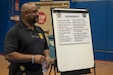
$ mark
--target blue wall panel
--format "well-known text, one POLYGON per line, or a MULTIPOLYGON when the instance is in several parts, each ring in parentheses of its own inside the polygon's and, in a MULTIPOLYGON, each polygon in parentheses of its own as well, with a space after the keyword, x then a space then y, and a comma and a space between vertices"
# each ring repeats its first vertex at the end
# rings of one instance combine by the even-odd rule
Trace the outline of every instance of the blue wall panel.
POLYGON ((8 29, 9 25, 9 14, 8 13, 10 12, 9 8, 10 6, 9 5, 10 1, 0 0, 0 53, 3 53, 3 48, 5 35, 8 29))
POLYGON ((94 48, 95 59, 100 60, 106 60, 113 61, 113 13, 112 15, 113 11, 113 1, 111 0, 112 1, 108 0, 110 1, 106 0, 100 0, 102 1, 97 1, 81 2, 71 2, 71 7, 74 8, 84 8, 89 9, 91 22, 92 35, 94 48))
POLYGON ((95 52, 95 59, 98 60, 104 60, 109 61, 113 61, 113 53, 109 53, 101 52, 95 52))
POLYGON ((107 25, 107 33, 108 31, 107 38, 107 50, 112 51, 113 51, 113 1, 110 1, 108 4, 108 11, 107 16, 108 14, 107 25))
POLYGON ((87 2, 79 2, 71 3, 71 8, 85 8, 89 10, 91 23, 92 37, 93 39, 94 49, 98 50, 101 49, 103 50, 106 49, 106 24, 107 20, 106 22, 107 15, 106 17, 107 4, 106 1, 98 1, 92 2, 94 1, 91 1, 87 2))

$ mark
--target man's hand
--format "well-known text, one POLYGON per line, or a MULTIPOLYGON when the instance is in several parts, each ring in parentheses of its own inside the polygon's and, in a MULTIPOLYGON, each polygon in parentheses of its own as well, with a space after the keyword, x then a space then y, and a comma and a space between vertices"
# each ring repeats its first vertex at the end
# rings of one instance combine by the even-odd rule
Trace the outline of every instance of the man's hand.
POLYGON ((45 58, 46 62, 47 66, 46 64, 46 69, 49 69, 51 62, 52 59, 50 59, 52 58, 48 56, 45 58))
POLYGON ((45 56, 37 54, 38 55, 34 55, 34 63, 40 64, 46 60, 45 57, 45 56))

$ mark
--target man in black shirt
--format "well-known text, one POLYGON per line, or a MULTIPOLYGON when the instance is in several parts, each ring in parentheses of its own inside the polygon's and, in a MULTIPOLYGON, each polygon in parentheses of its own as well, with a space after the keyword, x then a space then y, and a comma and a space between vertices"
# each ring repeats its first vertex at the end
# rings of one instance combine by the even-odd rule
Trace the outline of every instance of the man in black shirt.
POLYGON ((50 59, 49 55, 50 55, 48 48, 47 42, 43 31, 40 27, 34 25, 34 22, 35 24, 37 20, 38 22, 38 12, 37 8, 38 9, 36 5, 30 2, 28 3, 26 3, 22 5, 21 10, 21 21, 17 24, 15 25, 7 32, 4 44, 4 51, 5 55, 4 53, 5 58, 12 64, 9 67, 9 75, 43 75, 42 70, 42 63, 45 62, 46 62, 46 67, 48 70, 50 63, 50 59))

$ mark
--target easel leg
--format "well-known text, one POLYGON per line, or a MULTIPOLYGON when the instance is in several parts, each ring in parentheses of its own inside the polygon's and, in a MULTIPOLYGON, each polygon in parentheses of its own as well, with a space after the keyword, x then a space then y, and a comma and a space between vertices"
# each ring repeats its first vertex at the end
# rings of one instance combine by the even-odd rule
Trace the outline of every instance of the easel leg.
POLYGON ((52 70, 52 64, 50 68, 49 75, 50 75, 52 70))
POLYGON ((96 65, 94 61, 94 75, 96 75, 96 65))
POLYGON ((94 75, 96 75, 96 68, 94 66, 94 75))
POLYGON ((56 69, 54 65, 54 75, 56 75, 56 69))

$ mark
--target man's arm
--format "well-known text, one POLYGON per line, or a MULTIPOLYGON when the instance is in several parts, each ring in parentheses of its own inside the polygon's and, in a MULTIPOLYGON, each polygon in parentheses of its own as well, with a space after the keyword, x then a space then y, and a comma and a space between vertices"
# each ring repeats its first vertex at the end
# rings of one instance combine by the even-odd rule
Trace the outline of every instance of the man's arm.
POLYGON ((45 60, 45 57, 42 55, 37 55, 39 54, 35 55, 34 54, 34 58, 32 58, 32 54, 24 54, 17 52, 13 52, 11 53, 5 54, 5 59, 12 62, 22 63, 27 62, 31 62, 32 60, 33 59, 34 59, 34 63, 42 64, 40 63, 45 60))
POLYGON ((44 53, 47 65, 46 68, 48 69, 49 68, 52 61, 51 56, 50 58, 50 53, 48 49, 44 50, 44 53))
POLYGON ((44 50, 44 53, 45 57, 51 56, 50 55, 50 53, 48 49, 44 50))

